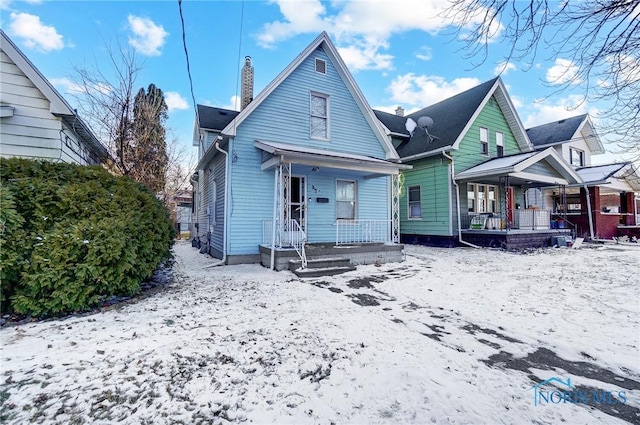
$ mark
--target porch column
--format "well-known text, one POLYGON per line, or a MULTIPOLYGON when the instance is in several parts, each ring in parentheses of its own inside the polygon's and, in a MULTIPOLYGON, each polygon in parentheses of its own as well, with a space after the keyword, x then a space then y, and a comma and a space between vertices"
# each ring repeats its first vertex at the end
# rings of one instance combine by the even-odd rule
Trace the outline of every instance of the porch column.
POLYGON ((400 174, 396 175, 392 175, 391 184, 392 193, 391 196, 391 216, 392 220, 391 227, 391 236, 392 242, 396 244, 400 243, 400 205, 401 183, 400 174))
POLYGON ((634 202, 634 192, 622 192, 620 195, 620 213, 625 214, 623 217, 624 223, 620 224, 631 225, 635 225, 635 217, 633 208, 634 202))

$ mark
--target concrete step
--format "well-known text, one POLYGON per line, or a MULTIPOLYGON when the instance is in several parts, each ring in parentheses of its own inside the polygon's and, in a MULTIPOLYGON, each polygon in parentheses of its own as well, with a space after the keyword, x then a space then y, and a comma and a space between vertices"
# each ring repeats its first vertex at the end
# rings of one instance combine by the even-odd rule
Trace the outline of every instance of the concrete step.
POLYGON ((355 270, 356 266, 351 265, 347 266, 335 267, 315 268, 297 269, 293 270, 293 272, 297 276, 301 278, 309 278, 318 277, 331 276, 344 273, 350 271, 355 270))
MULTIPOLYGON (((309 258, 307 261, 307 269, 319 269, 335 267, 350 267, 350 259, 348 258, 334 257, 336 258, 309 258)), ((289 260, 289 270, 293 271, 301 267, 301 260, 289 260)))

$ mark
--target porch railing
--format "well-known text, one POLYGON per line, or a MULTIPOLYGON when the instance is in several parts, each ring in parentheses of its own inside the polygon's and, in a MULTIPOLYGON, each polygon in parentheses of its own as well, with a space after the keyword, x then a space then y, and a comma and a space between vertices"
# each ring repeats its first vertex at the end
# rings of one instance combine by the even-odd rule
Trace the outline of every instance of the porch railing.
POLYGON ((391 232, 392 220, 336 220, 336 245, 341 245, 367 243, 391 243, 391 232))
POLYGON ((285 248, 292 247, 301 259, 301 265, 303 269, 307 267, 307 260, 305 248, 305 244, 307 240, 306 232, 301 227, 299 223, 295 220, 286 220, 281 227, 277 225, 276 230, 275 247, 272 246, 273 224, 273 220, 263 220, 262 239, 263 245, 273 248, 285 248))
POLYGON ((527 209, 523 210, 517 210, 513 211, 513 222, 507 223, 507 215, 503 212, 461 215, 461 225, 462 229, 482 230, 501 230, 506 231, 510 229, 523 230, 546 230, 551 228, 551 210, 527 209))

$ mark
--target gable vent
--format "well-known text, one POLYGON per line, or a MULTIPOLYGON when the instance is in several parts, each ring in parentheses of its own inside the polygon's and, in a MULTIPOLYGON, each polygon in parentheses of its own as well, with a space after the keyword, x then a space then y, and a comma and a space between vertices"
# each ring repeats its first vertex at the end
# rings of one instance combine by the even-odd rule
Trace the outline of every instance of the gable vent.
POLYGON ((322 74, 326 74, 326 61, 319 59, 316 58, 315 61, 315 71, 322 74))

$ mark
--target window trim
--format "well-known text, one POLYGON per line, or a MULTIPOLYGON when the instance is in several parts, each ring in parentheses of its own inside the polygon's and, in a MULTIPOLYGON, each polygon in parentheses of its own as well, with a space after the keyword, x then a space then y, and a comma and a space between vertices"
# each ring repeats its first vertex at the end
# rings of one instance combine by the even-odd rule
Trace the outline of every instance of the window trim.
POLYGON ((407 220, 422 220, 422 200, 421 185, 413 185, 407 187, 407 220), (418 201, 410 201, 410 194, 411 190, 418 188, 418 193, 419 197, 418 201), (420 216, 412 216, 412 202, 415 206, 416 202, 420 207, 420 216))
POLYGON ((319 58, 315 58, 314 67, 315 72, 320 74, 325 75, 327 74, 327 64, 326 60, 319 58), (319 71, 318 68, 318 63, 321 62, 324 64, 323 69, 324 67, 324 72, 319 71))
POLYGON ((480 152, 483 155, 489 156, 489 129, 485 127, 480 127, 479 131, 480 147, 481 147, 480 152), (483 141, 483 136, 487 136, 486 137, 483 141))
POLYGON ((328 141, 330 140, 330 96, 326 94, 318 92, 312 91, 311 90, 309 98, 309 135, 310 139, 328 141), (326 137, 317 137, 312 134, 312 128, 311 121, 313 117, 318 118, 323 118, 326 122, 326 137), (313 111, 312 103, 314 97, 320 97, 325 99, 325 116, 315 115, 314 116, 313 111))
POLYGON ((497 213, 499 205, 499 193, 498 186, 484 183, 467 183, 467 213, 470 215, 475 215, 489 213, 497 213), (484 195, 485 207, 483 211, 479 211, 480 199, 478 196, 479 190, 478 191, 479 186, 484 186, 484 191, 482 192, 484 195), (473 200, 474 202, 473 207, 474 211, 470 211, 469 200, 470 186, 474 186, 474 196, 473 200), (493 188, 494 200, 490 199, 489 194, 491 192, 490 188, 493 188))
POLYGON ((358 219, 358 189, 357 180, 342 179, 336 178, 335 189, 336 189, 335 196, 335 214, 336 220, 350 220, 354 221, 358 219), (344 182, 353 183, 354 187, 353 211, 353 218, 342 218, 338 217, 338 202, 352 202, 350 201, 340 201, 338 198, 338 182, 344 182))

